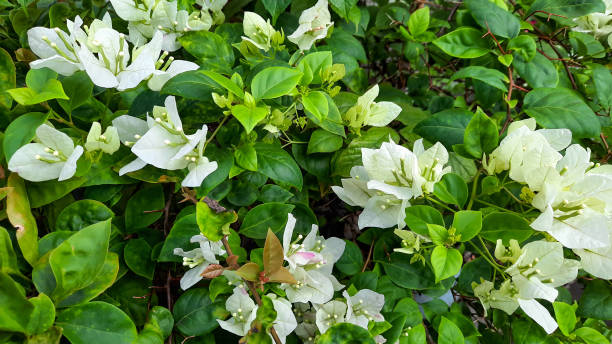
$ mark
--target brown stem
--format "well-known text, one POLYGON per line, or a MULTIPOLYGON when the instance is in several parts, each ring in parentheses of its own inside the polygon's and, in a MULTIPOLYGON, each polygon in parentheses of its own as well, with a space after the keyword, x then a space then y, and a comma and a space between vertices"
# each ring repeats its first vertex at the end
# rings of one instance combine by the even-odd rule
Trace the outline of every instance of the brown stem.
POLYGON ((500 132, 500 135, 503 134, 512 120, 511 111, 510 100, 511 102, 512 91, 515 87, 513 76, 513 71, 511 67, 508 67, 508 74, 509 82, 507 100, 507 107, 506 118, 503 126, 500 132))
MULTIPOLYGON (((565 60, 561 60, 561 61, 568 76, 572 85, 573 89, 576 90, 577 88, 574 78, 570 70, 569 69, 567 64, 565 60)), ((548 43, 559 58, 562 59, 562 56, 558 50, 550 39, 548 39, 547 42, 548 43)))
POLYGON ((364 272, 366 269, 370 261, 372 255, 374 244, 375 246, 375 244, 374 240, 370 246, 366 260, 362 268, 361 272, 364 272))

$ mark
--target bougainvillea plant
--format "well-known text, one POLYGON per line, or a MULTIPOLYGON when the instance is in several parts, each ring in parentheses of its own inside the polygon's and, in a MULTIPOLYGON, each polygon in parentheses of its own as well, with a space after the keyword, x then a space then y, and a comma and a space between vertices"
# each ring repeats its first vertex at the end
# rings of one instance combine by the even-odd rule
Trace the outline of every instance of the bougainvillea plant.
POLYGON ((567 343, 608 344, 612 341, 612 148, 611 0, 496 0, 434 1, 342 0, 0 0, 0 343, 208 344, 219 343, 393 343, 408 344, 567 343))

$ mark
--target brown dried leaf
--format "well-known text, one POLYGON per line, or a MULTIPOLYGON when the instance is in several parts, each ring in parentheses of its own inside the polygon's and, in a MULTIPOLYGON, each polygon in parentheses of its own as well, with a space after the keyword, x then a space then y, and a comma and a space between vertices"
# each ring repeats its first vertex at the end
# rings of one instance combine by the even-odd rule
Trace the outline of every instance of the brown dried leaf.
POLYGON ((212 279, 221 275, 225 269, 224 267, 218 264, 210 264, 210 265, 206 267, 204 271, 202 272, 201 276, 205 278, 212 279))
POLYGON ((284 259, 284 254, 282 245, 276 235, 269 229, 268 230, 267 237, 265 242, 263 256, 264 270, 267 276, 268 275, 272 274, 281 269, 284 259))

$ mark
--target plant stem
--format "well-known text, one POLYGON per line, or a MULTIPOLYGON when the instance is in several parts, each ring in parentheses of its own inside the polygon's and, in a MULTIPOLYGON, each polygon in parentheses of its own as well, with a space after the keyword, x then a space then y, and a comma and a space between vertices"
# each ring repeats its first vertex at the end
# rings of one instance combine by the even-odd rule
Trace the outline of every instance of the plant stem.
POLYGON ((475 199, 477 190, 480 173, 480 171, 477 171, 477 173, 473 181, 472 191, 471 193, 470 200, 466 208, 466 210, 471 210, 473 203, 475 199))
POLYGON ((457 212, 443 203, 436 200, 432 198, 425 196, 424 196, 426 200, 427 200, 440 206, 454 213, 457 212))
POLYGON ((221 121, 217 127, 213 132, 209 138, 205 142, 203 150, 205 151, 205 150, 207 146, 214 138, 220 129, 224 124, 227 120, 229 116, 225 116, 221 121))
POLYGON ((490 207, 496 208, 498 210, 515 214, 520 216, 521 214, 518 213, 514 211, 500 207, 494 204, 484 201, 477 199, 475 201, 482 204, 486 205, 490 207))

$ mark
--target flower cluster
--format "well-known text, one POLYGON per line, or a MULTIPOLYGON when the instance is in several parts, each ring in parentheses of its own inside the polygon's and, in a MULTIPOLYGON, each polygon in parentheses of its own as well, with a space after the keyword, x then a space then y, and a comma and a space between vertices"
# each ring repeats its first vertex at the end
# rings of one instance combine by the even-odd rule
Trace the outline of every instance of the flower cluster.
POLYGON ((138 158, 122 167, 119 173, 121 175, 139 170, 149 164, 161 169, 176 170, 188 168, 189 172, 182 182, 182 186, 191 187, 199 187, 204 179, 210 174, 216 170, 218 165, 215 161, 211 161, 203 155, 206 143, 207 126, 205 124, 193 134, 187 136, 183 129, 181 120, 179 116, 174 97, 170 96, 165 99, 165 107, 155 106, 152 113, 153 117, 147 116, 147 121, 127 115, 123 115, 113 119, 113 125, 117 128, 121 142, 127 146, 131 147, 131 150, 138 158))
POLYGON ((605 39, 610 47, 612 44, 612 0, 604 0, 606 7, 604 12, 598 12, 573 19, 577 26, 572 28, 573 31, 586 33, 592 35, 598 39, 605 39))
POLYGON ((331 15, 328 9, 328 0, 318 0, 314 6, 302 12, 299 18, 299 25, 295 32, 287 37, 290 41, 296 44, 302 50, 308 50, 311 48, 315 41, 326 37, 329 29, 334 24, 331 20, 331 15))
POLYGON ((28 42, 33 52, 42 59, 34 61, 29 65, 33 68, 49 68, 62 75, 69 76, 79 70, 85 70, 95 85, 105 88, 116 88, 120 90, 134 88, 144 80, 148 80, 148 86, 153 90, 158 91, 173 76, 186 71, 198 69, 198 65, 189 61, 175 60, 171 57, 166 60, 168 54, 167 50, 162 53, 164 34, 160 31, 155 31, 151 36, 151 41, 136 48, 131 51, 125 35, 113 29, 111 19, 107 12, 102 20, 95 19, 90 26, 83 25, 83 21, 77 16, 74 21, 67 20, 68 34, 58 28, 51 29, 42 27, 36 27, 28 30, 28 42))
POLYGON ((489 281, 483 281, 479 284, 474 283, 473 287, 475 295, 479 298, 485 309, 498 308, 511 315, 519 307, 530 317, 545 329, 549 334, 555 331, 557 324, 547 310, 535 299, 542 299, 552 302, 557 298, 558 292, 555 288, 563 285, 575 279, 580 265, 578 261, 564 258, 562 245, 557 242, 536 241, 526 244, 521 250, 516 241, 512 241, 509 248, 505 248, 499 239, 495 252, 496 258, 513 264, 504 271, 512 278, 504 281, 498 289, 494 289, 494 283, 489 281))
MULTIPOLYGON (((336 323, 348 322, 367 329, 370 321, 384 321, 381 311, 384 305, 384 296, 368 289, 359 290, 351 296, 346 289, 342 294, 343 300, 334 299, 334 294, 344 288, 332 274, 333 266, 343 254, 345 247, 345 241, 334 237, 326 239, 318 235, 318 228, 315 224, 305 237, 300 234, 292 241, 297 218, 288 213, 288 220, 283 233, 283 256, 288 265, 288 270, 298 283, 281 283, 279 288, 285 292, 284 298, 272 293, 265 295, 271 298, 277 314, 274 327, 283 344, 288 335, 294 332, 306 343, 313 343, 319 335, 324 333, 336 323)), ((222 274, 234 288, 232 295, 226 300, 226 309, 232 316, 226 320, 217 320, 222 328, 239 336, 245 336, 249 331, 256 316, 258 306, 251 298, 243 280, 233 270, 225 269, 222 274)), ((182 256, 184 262, 190 269, 181 279, 181 288, 187 289, 202 279, 202 275, 211 264, 219 264, 217 257, 226 254, 221 242, 212 242, 201 235, 192 236, 191 242, 198 242, 200 247, 187 252, 180 248, 174 248, 174 254, 182 256)))
POLYGON ((358 224, 360 228, 371 227, 386 228, 396 226, 400 228, 405 227, 405 208, 410 206, 409 200, 422 196, 433 191, 434 184, 441 180, 442 176, 450 171, 450 167, 445 167, 448 161, 449 156, 447 151, 441 143, 437 143, 425 151, 421 138, 414 143, 413 151, 391 141, 383 143, 379 149, 362 148, 362 160, 363 166, 356 166, 351 169, 351 178, 342 179, 342 187, 332 186, 333 191, 347 204, 365 208, 359 217, 358 224))
POLYGON ((385 101, 379 102, 373 101, 378 97, 379 91, 379 85, 375 85, 361 96, 358 97, 357 104, 349 109, 344 115, 345 120, 348 124, 349 127, 358 132, 364 126, 371 126, 382 127, 386 126, 398 116, 402 110, 400 106, 392 102, 385 101))
POLYGON ((531 227, 536 230, 546 232, 564 246, 573 250, 581 259, 582 268, 597 277, 607 279, 612 278, 612 273, 609 268, 612 261, 612 215, 610 206, 612 198, 612 169, 608 166, 597 166, 590 161, 590 151, 577 144, 569 145, 571 141, 571 132, 565 129, 551 130, 535 130, 535 120, 530 119, 514 123, 510 126, 508 135, 492 153, 487 168, 489 173, 498 172, 509 168, 509 177, 528 186, 523 197, 542 213, 532 222, 531 227), (561 155, 558 151, 565 149, 565 154, 561 155))
POLYGON ((127 0, 110 0, 118 16, 128 22, 129 40, 137 47, 145 44, 147 40, 152 38, 157 30, 163 32, 163 38, 162 49, 169 51, 177 51, 181 46, 177 39, 186 32, 208 30, 213 24, 213 18, 208 10, 210 10, 218 21, 223 21, 221 9, 228 0, 216 1, 203 1, 201 10, 190 13, 182 9, 178 10, 178 1, 127 0))

